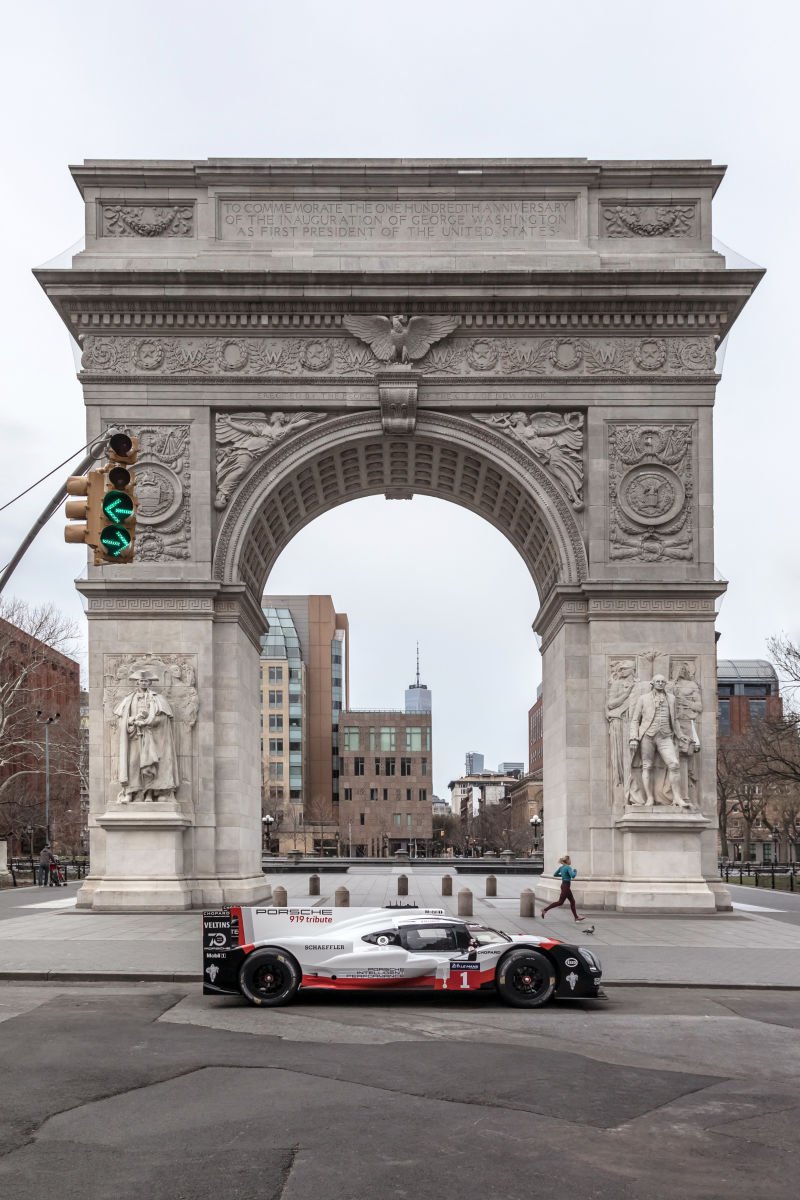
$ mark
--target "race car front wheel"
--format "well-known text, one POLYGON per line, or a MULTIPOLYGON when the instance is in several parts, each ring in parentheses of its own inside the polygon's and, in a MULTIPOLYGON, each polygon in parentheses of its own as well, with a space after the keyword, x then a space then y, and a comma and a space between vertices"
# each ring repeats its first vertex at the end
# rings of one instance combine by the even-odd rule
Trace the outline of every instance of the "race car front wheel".
POLYGON ((509 953, 501 961, 497 969, 497 990, 502 999, 510 1005, 524 1007, 538 1007, 544 1005, 553 995, 556 985, 555 967, 546 956, 534 950, 520 949, 509 953))
POLYGON ((264 950, 254 952, 247 957, 239 971, 239 985, 242 993, 250 1003, 260 1006, 275 1006, 289 1003, 297 993, 301 979, 300 971, 296 962, 280 950, 264 950))

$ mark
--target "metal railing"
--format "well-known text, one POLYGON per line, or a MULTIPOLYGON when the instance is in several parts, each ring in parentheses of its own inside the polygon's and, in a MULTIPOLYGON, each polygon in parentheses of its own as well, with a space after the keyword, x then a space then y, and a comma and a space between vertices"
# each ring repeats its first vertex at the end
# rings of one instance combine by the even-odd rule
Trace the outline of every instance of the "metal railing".
MULTIPOLYGON (((9 859, 8 865, 14 887, 38 882, 38 869, 39 865, 37 857, 17 857, 9 859)), ((57 864, 64 882, 85 878, 89 871, 90 865, 88 857, 59 857, 57 864)))
POLYGON ((786 890, 793 892, 800 889, 800 885, 797 881, 798 864, 751 864, 720 864, 719 870, 721 879, 728 883, 732 881, 744 885, 746 879, 749 886, 751 880, 754 887, 770 887, 777 890, 778 886, 777 880, 784 878, 788 879, 788 886, 786 890))

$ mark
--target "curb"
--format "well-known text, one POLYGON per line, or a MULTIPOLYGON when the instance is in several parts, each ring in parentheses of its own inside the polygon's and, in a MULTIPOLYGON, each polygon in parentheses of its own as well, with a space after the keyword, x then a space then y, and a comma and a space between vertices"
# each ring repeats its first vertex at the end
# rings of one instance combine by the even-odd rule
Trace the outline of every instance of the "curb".
MULTIPOLYGON (((189 972, 90 972, 68 971, 0 971, 0 981, 9 982, 106 983, 164 983, 203 984, 202 974, 189 972)), ((608 981, 603 979, 602 988, 621 988, 747 991, 800 991, 800 984, 744 983, 729 984, 719 983, 636 980, 620 980, 608 981)))
POLYGON ((188 972, 91 972, 69 971, 41 971, 21 970, 19 971, 0 971, 0 981, 47 982, 121 982, 126 983, 149 982, 202 983, 202 975, 188 972))

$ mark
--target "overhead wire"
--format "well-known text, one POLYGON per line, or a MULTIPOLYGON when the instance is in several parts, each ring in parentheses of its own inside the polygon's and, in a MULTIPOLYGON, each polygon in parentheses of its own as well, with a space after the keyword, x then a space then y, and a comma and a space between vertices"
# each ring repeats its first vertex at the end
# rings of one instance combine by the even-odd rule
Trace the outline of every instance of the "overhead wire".
POLYGON ((51 470, 10 500, 0 506, 0 513, 12 505, 31 491, 36 487, 65 466, 80 453, 91 445, 91 443, 87 443, 79 448, 51 470))

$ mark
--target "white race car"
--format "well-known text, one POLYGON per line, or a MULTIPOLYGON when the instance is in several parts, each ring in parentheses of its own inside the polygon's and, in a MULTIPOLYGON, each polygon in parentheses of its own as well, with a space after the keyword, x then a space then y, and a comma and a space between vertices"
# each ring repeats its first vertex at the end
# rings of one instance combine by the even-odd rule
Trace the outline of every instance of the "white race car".
POLYGON ((267 907, 232 907, 204 913, 204 994, 241 994, 252 1004, 263 1006, 283 1005, 292 1001, 301 987, 334 990, 415 990, 458 991, 495 990, 506 1003, 523 1007, 540 1007, 552 997, 598 997, 602 970, 592 950, 560 942, 548 936, 513 935, 446 915, 443 909, 393 908, 267 907))

